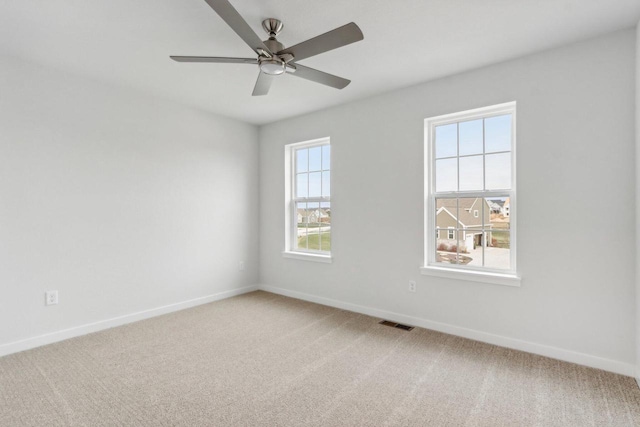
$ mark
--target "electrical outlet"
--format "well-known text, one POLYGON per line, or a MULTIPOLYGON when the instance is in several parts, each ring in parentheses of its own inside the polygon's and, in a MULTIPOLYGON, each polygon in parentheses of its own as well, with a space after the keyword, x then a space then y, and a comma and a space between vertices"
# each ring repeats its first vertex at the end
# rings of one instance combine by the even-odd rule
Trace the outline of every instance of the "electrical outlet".
POLYGON ((57 290, 53 290, 51 291, 46 291, 45 294, 45 304, 48 305, 57 305, 58 303, 58 292, 57 290))
POLYGON ((409 291, 412 292, 416 292, 416 282, 414 281, 409 281, 409 291))
POLYGON ((245 271, 245 265, 244 261, 240 261, 242 262, 239 262, 239 271, 245 271))

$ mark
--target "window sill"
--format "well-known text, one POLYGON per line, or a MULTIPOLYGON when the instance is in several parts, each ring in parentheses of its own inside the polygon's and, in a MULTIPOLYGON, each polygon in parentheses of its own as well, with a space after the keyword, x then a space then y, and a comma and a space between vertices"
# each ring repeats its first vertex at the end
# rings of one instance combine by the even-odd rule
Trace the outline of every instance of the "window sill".
POLYGON ((331 255, 326 255, 309 253, 299 252, 285 251, 282 253, 283 257, 308 261, 324 263, 332 263, 332 259, 331 255))
POLYGON ((508 286, 519 287, 521 284, 521 278, 512 274, 505 274, 485 272, 461 270, 446 268, 432 266, 420 267, 421 274, 424 275, 440 277, 451 279, 463 280, 484 283, 494 284, 508 286))

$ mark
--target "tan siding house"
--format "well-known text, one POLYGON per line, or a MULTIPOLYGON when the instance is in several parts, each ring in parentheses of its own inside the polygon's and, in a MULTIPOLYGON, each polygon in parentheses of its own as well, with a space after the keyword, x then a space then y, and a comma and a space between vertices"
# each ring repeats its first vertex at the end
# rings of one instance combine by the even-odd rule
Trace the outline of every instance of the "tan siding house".
POLYGON ((436 213, 437 245, 445 244, 449 246, 456 245, 460 245, 462 250, 468 250, 484 244, 488 246, 491 241, 491 207, 488 201, 481 198, 466 198, 454 199, 436 199, 436 213), (454 229, 452 233, 451 228, 454 229))

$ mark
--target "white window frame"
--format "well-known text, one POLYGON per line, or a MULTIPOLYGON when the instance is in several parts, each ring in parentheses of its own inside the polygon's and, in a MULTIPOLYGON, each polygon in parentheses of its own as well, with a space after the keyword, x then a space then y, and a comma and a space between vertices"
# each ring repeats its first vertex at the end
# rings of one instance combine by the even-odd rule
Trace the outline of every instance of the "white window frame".
POLYGON ((427 275, 479 282, 513 286, 520 286, 521 279, 517 272, 516 261, 517 230, 516 220, 516 102, 507 103, 429 118, 425 119, 425 177, 424 222, 425 226, 424 247, 424 264, 421 268, 421 273, 427 275), (512 118, 511 153, 511 188, 507 190, 499 190, 435 192, 435 127, 439 126, 471 120, 503 115, 510 114, 512 118), (435 201, 436 197, 474 198, 509 197, 510 203, 510 270, 502 270, 483 267, 436 263, 436 226, 435 201))
MULTIPOLYGON (((328 263, 332 262, 331 251, 312 250, 296 247, 297 237, 297 214, 296 203, 304 201, 309 202, 331 202, 331 197, 312 197, 300 198, 296 197, 296 157, 295 152, 299 149, 305 149, 330 145, 330 137, 326 137, 317 139, 295 143, 285 145, 285 248, 283 252, 283 257, 303 260, 328 263)), ((333 163, 331 159, 330 174, 333 168, 333 163)), ((331 174, 330 177, 330 183, 332 183, 331 174)))

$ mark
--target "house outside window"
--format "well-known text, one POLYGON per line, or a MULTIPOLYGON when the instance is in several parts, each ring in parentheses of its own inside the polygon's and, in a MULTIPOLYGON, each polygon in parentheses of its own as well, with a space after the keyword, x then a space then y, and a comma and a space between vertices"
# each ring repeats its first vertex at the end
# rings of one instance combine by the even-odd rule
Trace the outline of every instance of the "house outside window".
POLYGON ((424 274, 446 275, 448 270, 464 278, 470 277, 460 273, 471 273, 473 281, 480 273, 484 279, 492 275, 501 278, 516 278, 515 175, 515 129, 516 102, 425 119, 425 263, 422 270, 424 274), (445 234, 440 230, 447 230, 447 239, 441 239, 445 234))
POLYGON ((285 175, 286 211, 285 256, 326 262, 330 261, 331 249, 331 149, 329 137, 316 140, 286 145, 285 150, 285 175))

